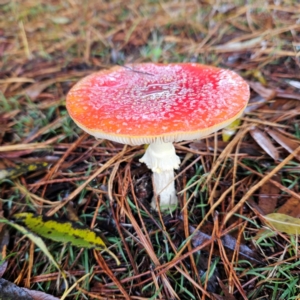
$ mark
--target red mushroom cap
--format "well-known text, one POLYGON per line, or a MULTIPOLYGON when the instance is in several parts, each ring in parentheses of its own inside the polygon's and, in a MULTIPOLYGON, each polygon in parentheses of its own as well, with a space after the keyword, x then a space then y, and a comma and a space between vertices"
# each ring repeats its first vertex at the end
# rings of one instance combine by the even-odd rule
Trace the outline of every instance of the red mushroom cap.
POLYGON ((89 133, 100 138, 105 138, 122 143, 135 144, 151 143, 158 139, 168 142, 201 138, 226 126, 240 116, 245 108, 249 99, 249 86, 239 75, 232 71, 194 63, 170 64, 143 63, 125 67, 119 66, 92 74, 78 82, 70 91, 67 96, 67 108, 70 115, 77 125, 89 133))

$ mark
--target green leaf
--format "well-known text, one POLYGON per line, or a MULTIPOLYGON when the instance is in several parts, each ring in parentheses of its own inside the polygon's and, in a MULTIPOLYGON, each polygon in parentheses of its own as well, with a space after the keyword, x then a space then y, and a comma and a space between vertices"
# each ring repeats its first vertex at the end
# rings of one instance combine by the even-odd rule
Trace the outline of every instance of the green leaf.
POLYGON ((117 258, 106 246, 102 239, 98 236, 96 232, 85 226, 79 225, 77 223, 70 221, 65 222, 56 220, 52 218, 34 215, 33 213, 19 213, 14 215, 15 218, 23 223, 28 229, 37 234, 43 237, 59 242, 65 242, 69 243, 74 246, 91 249, 92 248, 99 250, 103 250, 109 253, 116 260, 117 264, 121 264, 117 258))
POLYGON ((13 179, 25 174, 28 172, 39 170, 46 168, 48 165, 48 163, 47 162, 43 162, 41 163, 21 164, 11 168, 3 169, 0 170, 0 180, 6 178, 13 179))
POLYGON ((265 220, 270 224, 277 230, 281 232, 284 232, 291 235, 295 234, 295 235, 300 233, 300 219, 289 216, 284 214, 278 213, 272 213, 265 216, 264 217, 265 220))
POLYGON ((51 253, 49 251, 47 247, 41 238, 28 231, 27 229, 20 225, 14 223, 4 218, 0 218, 0 223, 4 223, 9 225, 13 227, 20 232, 25 236, 29 238, 33 243, 41 249, 41 250, 46 256, 61 273, 65 281, 66 287, 68 287, 68 284, 66 279, 66 275, 64 272, 55 260, 51 253))

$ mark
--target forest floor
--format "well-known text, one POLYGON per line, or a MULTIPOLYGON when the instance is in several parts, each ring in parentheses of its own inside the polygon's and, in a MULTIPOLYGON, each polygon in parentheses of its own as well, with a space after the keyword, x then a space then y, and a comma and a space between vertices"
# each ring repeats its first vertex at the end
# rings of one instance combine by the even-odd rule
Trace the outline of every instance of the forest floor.
POLYGON ((260 299, 300 299, 300 268, 298 235, 300 211, 300 17, 300 3, 292 0, 264 1, 164 0, 130 1, 26 0, 18 1, 0 0, 0 213, 8 225, 0 225, 0 282, 10 284, 12 291, 26 292, 30 299, 42 299, 42 295, 31 291, 43 292, 51 299, 179 299, 255 300, 260 299), (69 117, 65 105, 66 94, 77 81, 90 73, 117 65, 133 64, 143 62, 195 62, 234 70, 248 82, 251 88, 250 102, 233 135, 225 139, 221 131, 199 141, 175 143, 176 150, 182 162, 176 173, 176 187, 179 199, 179 208, 171 213, 158 213, 150 208, 150 202, 153 195, 151 171, 138 161, 146 149, 142 146, 126 146, 106 140, 98 140, 79 129, 69 117), (21 212, 31 212, 73 225, 75 220, 98 231, 108 247, 119 258, 120 264, 108 253, 43 238, 47 248, 59 266, 59 270, 41 248, 14 226, 14 215, 21 212))

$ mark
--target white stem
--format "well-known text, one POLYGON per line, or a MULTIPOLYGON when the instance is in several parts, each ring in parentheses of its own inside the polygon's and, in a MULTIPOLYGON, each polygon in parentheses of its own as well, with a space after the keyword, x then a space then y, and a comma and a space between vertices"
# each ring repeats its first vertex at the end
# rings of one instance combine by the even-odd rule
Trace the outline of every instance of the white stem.
MULTIPOLYGON (((178 203, 178 199, 177 199, 174 181, 174 169, 178 168, 180 163, 180 159, 176 154, 175 149, 172 143, 168 143, 157 141, 149 145, 144 155, 140 160, 140 161, 145 163, 153 172, 153 181, 155 193, 159 197, 161 210, 172 210, 176 207, 178 203)), ((157 209, 155 196, 151 203, 152 207, 157 209)))
MULTIPOLYGON (((155 191, 156 196, 159 196, 159 203, 160 209, 161 211, 166 210, 172 210, 177 207, 178 203, 178 200, 176 194, 174 179, 174 171, 172 170, 168 170, 170 171, 166 171, 159 173, 153 172, 153 183, 155 191)), ((154 195, 151 204, 152 208, 157 209, 157 202, 154 195)))

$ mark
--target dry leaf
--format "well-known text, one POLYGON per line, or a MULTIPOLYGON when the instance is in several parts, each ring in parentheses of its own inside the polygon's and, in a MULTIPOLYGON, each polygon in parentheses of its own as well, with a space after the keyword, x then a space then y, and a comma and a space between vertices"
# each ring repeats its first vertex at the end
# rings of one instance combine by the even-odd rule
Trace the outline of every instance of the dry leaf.
POLYGON ((286 215, 297 218, 300 217, 300 203, 299 199, 292 197, 291 196, 277 211, 277 213, 285 214, 286 215))
POLYGON ((25 94, 31 98, 31 100, 35 100, 42 92, 44 90, 50 86, 56 83, 61 82, 68 81, 70 77, 66 76, 60 76, 62 77, 57 77, 53 79, 50 79, 39 82, 34 83, 28 87, 24 90, 19 93, 21 94, 25 94))
MULTIPOLYGON (((191 226, 189 226, 191 234, 192 233, 193 234, 192 241, 193 246, 196 247, 211 239, 212 238, 210 235, 203 232, 199 230, 195 233, 194 234, 195 228, 191 226)), ((251 249, 247 246, 243 244, 239 244, 239 254, 252 261, 257 263, 260 262, 256 253, 251 249)), ((221 240, 225 248, 234 251, 236 247, 237 240, 232 236, 228 234, 227 234, 223 236, 222 235, 221 240)))
POLYGON ((234 51, 234 52, 243 50, 247 50, 252 47, 258 44, 263 41, 263 37, 258 37, 256 38, 255 38, 241 42, 230 42, 222 45, 218 45, 213 48, 220 52, 227 52, 234 51))
POLYGON ((3 300, 34 300, 23 288, 19 287, 13 283, 1 278, 0 281, 0 299, 3 300))
MULTIPOLYGON (((264 214, 268 214, 274 212, 274 211, 276 207, 278 198, 280 193, 280 189, 273 184, 269 181, 268 181, 260 188, 259 195, 259 200, 258 205, 264 214)), ((278 175, 274 175, 271 180, 274 180, 280 183, 280 179, 278 175)))
POLYGON ((19 287, 13 283, 8 281, 4 279, 0 279, 0 300, 59 300, 59 298, 53 296, 40 291, 30 290, 25 288, 19 287))
POLYGON ((33 101, 34 100, 41 94, 43 90, 57 82, 57 79, 51 79, 40 82, 34 83, 24 90, 22 93, 23 95, 23 93, 30 97, 33 101))
POLYGON ((278 161, 279 157, 279 153, 275 146, 273 144, 271 140, 268 136, 267 134, 257 128, 255 128, 249 131, 252 137, 263 150, 276 161, 278 161))
POLYGON ((298 89, 300 89, 300 81, 290 80, 286 80, 287 83, 292 86, 298 89))
MULTIPOLYGON (((260 147, 255 144, 246 142, 242 142, 240 146, 239 152, 245 154, 243 153, 253 156, 260 156, 264 153, 263 152, 260 147)), ((206 139, 206 141, 202 140, 195 142, 190 143, 189 146, 192 149, 198 151, 206 151, 208 150, 213 152, 216 146, 215 142, 208 139, 206 139)), ((219 141, 218 140, 217 146, 218 150, 218 154, 219 153, 225 149, 225 148, 228 144, 227 142, 219 141)))
POLYGON ((276 89, 276 94, 278 98, 284 98, 289 99, 300 100, 300 98, 299 93, 293 92, 295 93, 287 92, 285 91, 280 89, 276 89))
MULTIPOLYGON (((284 148, 290 153, 294 152, 294 151, 300 144, 300 140, 299 143, 295 141, 272 129, 266 129, 267 133, 279 144, 284 148)), ((299 162, 300 160, 300 154, 295 155, 295 157, 299 162)))
POLYGON ((269 100, 274 99, 274 98, 276 95, 276 91, 272 89, 267 88, 262 84, 259 82, 257 82, 247 81, 251 88, 256 92, 262 97, 267 100, 269 100))
POLYGON ((59 300, 59 298, 53 296, 45 293, 43 292, 32 290, 31 290, 24 288, 24 289, 33 299, 34 300, 59 300))
POLYGON ((250 99, 247 106, 244 111, 244 114, 247 114, 256 110, 262 106, 268 101, 260 95, 258 95, 255 97, 250 99))

